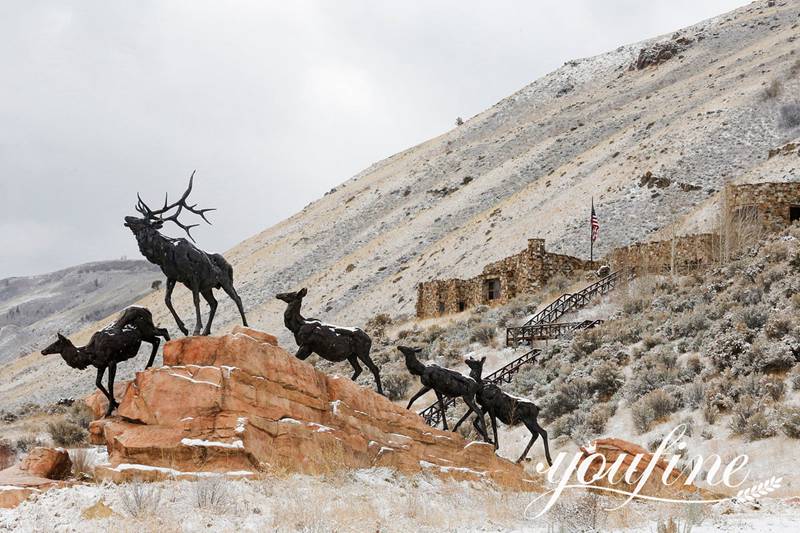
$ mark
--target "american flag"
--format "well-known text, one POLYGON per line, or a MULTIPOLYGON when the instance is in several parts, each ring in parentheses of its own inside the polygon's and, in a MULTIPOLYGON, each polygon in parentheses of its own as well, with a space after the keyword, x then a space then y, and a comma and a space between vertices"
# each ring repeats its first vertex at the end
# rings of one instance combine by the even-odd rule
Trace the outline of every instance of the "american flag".
POLYGON ((594 208, 593 199, 592 200, 591 215, 590 219, 591 231, 591 241, 593 242, 597 240, 599 230, 600 226, 599 221, 594 208))

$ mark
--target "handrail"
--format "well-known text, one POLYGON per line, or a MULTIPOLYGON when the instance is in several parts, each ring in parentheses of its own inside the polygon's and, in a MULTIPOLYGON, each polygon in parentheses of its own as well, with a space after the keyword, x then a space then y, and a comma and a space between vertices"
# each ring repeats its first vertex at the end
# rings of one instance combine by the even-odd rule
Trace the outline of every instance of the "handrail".
POLYGON ((579 305, 585 305, 590 297, 598 293, 605 294, 616 286, 616 283, 621 275, 622 271, 618 270, 599 280, 589 285, 580 291, 572 294, 568 293, 562 295, 556 300, 537 313, 526 322, 523 326, 528 326, 541 323, 550 323, 556 320, 579 305))

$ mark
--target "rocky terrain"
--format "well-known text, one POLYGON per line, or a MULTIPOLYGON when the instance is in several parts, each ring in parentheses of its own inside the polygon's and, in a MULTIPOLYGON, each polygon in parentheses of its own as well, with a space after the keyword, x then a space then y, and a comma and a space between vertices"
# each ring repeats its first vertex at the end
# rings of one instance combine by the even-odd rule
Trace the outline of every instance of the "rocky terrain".
POLYGON ((54 334, 59 331, 67 335, 107 317, 152 292, 151 285, 154 280, 161 279, 160 271, 153 265, 145 261, 118 260, 89 263, 38 276, 9 278, 0 280, 0 366, 18 356, 27 354, 50 343, 54 334))

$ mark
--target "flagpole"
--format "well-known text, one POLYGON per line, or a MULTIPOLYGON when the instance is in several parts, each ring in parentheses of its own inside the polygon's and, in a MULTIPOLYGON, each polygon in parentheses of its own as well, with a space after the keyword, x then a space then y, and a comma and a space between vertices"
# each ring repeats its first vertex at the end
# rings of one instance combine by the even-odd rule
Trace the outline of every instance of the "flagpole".
MULTIPOLYGON (((590 262, 593 262, 593 231, 591 214, 590 215, 590 226, 589 224, 590 230, 590 262)), ((591 203, 592 211, 590 212, 594 214, 593 198, 592 196, 591 203)))

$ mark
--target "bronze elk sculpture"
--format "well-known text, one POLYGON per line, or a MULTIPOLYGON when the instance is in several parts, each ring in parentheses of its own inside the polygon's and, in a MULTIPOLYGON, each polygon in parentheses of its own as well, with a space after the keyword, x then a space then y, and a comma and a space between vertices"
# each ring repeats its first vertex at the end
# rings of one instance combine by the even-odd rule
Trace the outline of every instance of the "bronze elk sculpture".
MULTIPOLYGON (((477 401, 489 415, 492 424, 495 448, 499 448, 499 443, 497 431, 497 418, 507 425, 512 426, 523 423, 533 435, 517 462, 521 462, 526 456, 538 437, 541 436, 543 440, 547 462, 552 466, 547 433, 539 424, 537 420, 539 409, 532 401, 505 393, 497 385, 483 381, 482 374, 485 357, 479 360, 469 357, 465 361, 470 368, 470 376, 478 383, 480 387, 477 393, 477 401)), ((484 417, 482 413, 471 407, 456 424, 454 431, 464 422, 471 412, 475 411, 477 415, 473 422, 477 430, 481 432, 478 422, 484 423, 484 417)))
POLYGON ((114 384, 117 364, 130 359, 136 356, 143 341, 152 344, 152 351, 145 369, 152 367, 160 342, 159 336, 169 341, 169 335, 166 329, 156 327, 153 322, 151 311, 142 307, 132 306, 125 309, 119 319, 93 334, 88 344, 77 348, 69 339, 58 333, 56 341, 41 351, 42 355, 59 354, 70 367, 82 370, 91 365, 97 368, 96 386, 109 400, 108 408, 105 416, 109 416, 118 405, 114 398, 114 384), (102 378, 108 368, 108 389, 103 387, 102 378))
POLYGON ((478 414, 478 424, 476 428, 485 441, 489 441, 483 418, 483 412, 476 402, 476 397, 480 389, 480 384, 471 377, 467 377, 458 372, 435 365, 426 365, 419 361, 417 356, 423 349, 398 345, 397 349, 404 355, 406 367, 412 375, 418 376, 423 386, 410 400, 407 406, 408 410, 416 400, 430 390, 435 391, 442 415, 443 430, 448 430, 444 397, 461 397, 469 408, 478 414))
POLYGON ((296 357, 301 360, 307 359, 312 353, 316 353, 324 359, 333 362, 347 361, 352 365, 354 372, 351 378, 354 382, 362 371, 359 361, 365 365, 373 374, 376 383, 377 393, 383 394, 382 385, 379 370, 369 355, 372 343, 371 338, 362 330, 358 328, 336 326, 323 323, 316 319, 303 317, 300 312, 303 298, 307 295, 307 289, 303 287, 300 291, 276 294, 276 298, 282 300, 288 304, 284 314, 284 324, 293 334, 298 347, 296 357))
POLYGON ((199 298, 201 294, 209 305, 210 311, 203 335, 209 335, 218 303, 213 294, 213 289, 222 289, 235 303, 241 316, 243 325, 248 326, 241 300, 234 287, 232 266, 219 254, 209 254, 196 247, 190 230, 198 224, 185 225, 178 219, 184 209, 189 212, 200 216, 206 223, 210 224, 205 214, 215 209, 196 209, 196 205, 188 205, 186 202, 192 190, 194 171, 190 178, 188 187, 178 201, 170 204, 166 196, 163 208, 152 210, 137 194, 138 202, 135 209, 143 216, 139 217, 129 216, 125 217, 125 226, 131 229, 136 238, 140 251, 148 261, 159 266, 167 278, 165 298, 165 303, 183 334, 188 336, 188 330, 176 312, 172 304, 172 292, 177 282, 183 283, 192 293, 196 316, 194 335, 199 335, 202 327, 202 321, 199 298), (172 238, 162 235, 159 231, 166 222, 172 222, 185 231, 192 242, 182 238, 172 238), (177 209, 170 216, 164 215, 173 209, 177 209))

